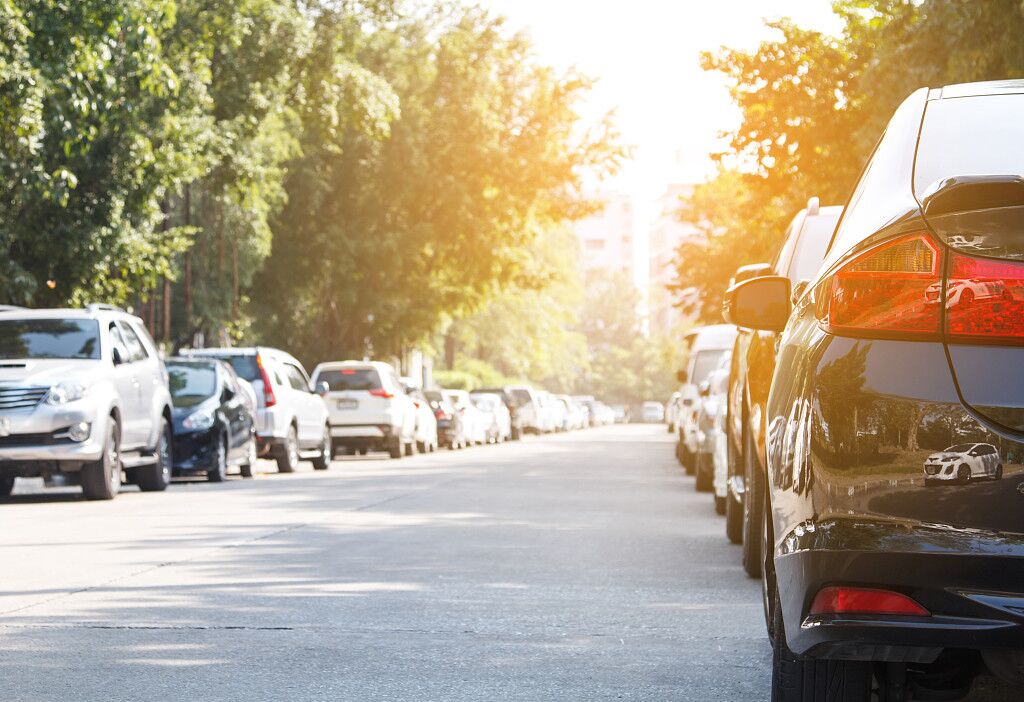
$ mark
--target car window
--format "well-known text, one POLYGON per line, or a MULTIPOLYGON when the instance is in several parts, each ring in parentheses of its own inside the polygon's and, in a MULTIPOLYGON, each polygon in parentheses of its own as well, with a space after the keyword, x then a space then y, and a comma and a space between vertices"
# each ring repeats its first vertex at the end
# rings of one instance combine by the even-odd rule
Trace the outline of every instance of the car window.
POLYGON ((823 213, 817 216, 806 218, 793 251, 793 256, 786 275, 794 284, 804 280, 811 280, 821 267, 828 245, 837 223, 841 211, 837 210, 833 213, 823 213))
POLYGON ((343 368, 323 370, 317 374, 317 381, 327 383, 331 391, 369 391, 381 389, 381 382, 380 377, 376 370, 371 368, 343 368))
POLYGON ((129 358, 131 362, 145 361, 149 355, 135 331, 126 323, 120 321, 119 326, 122 332, 122 336, 129 353, 129 358))
POLYGON ((914 173, 914 190, 919 197, 938 181, 956 176, 987 175, 1021 175, 1024 161, 1024 94, 1010 94, 936 100, 928 103, 922 125, 914 173))
POLYGON ((238 376, 250 382, 256 381, 261 379, 259 368, 255 355, 237 355, 231 355, 219 356, 218 358, 228 364, 238 376))
POLYGON ((0 321, 0 359, 100 359, 99 325, 96 321, 87 319, 14 319, 0 321))
POLYGON ((121 330, 117 323, 111 322, 109 326, 109 334, 111 341, 112 349, 117 350, 123 362, 130 362, 130 353, 128 349, 121 330))
POLYGON ((217 376, 215 367, 211 364, 173 363, 166 364, 168 375, 170 391, 175 407, 191 407, 201 403, 214 395, 217 390, 217 376))
POLYGON ((772 265, 772 269, 779 275, 786 275, 790 267, 790 263, 796 244, 797 236, 796 234, 798 225, 804 218, 803 213, 799 213, 791 222, 785 233, 782 247, 779 251, 772 265))
POLYGON ((708 378, 711 373, 717 369, 723 357, 728 352, 725 350, 706 350, 697 352, 694 361, 694 368, 690 383, 699 384, 708 378))
POLYGON ((303 373, 298 367, 289 363, 285 365, 285 370, 290 386, 295 389, 301 391, 308 392, 310 386, 303 373))
POLYGON ((964 444, 962 445, 957 445, 946 449, 947 452, 960 453, 965 453, 969 451, 973 448, 974 444, 964 444))

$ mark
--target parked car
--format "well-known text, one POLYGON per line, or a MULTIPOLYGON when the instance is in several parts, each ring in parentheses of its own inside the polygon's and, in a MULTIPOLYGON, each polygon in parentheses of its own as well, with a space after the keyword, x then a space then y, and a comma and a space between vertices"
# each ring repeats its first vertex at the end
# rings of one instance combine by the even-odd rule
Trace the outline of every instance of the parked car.
POLYGON ((1024 691, 1024 547, 1020 479, 987 480, 939 492, 922 480, 922 464, 946 446, 970 444, 995 446, 1000 464, 1019 464, 1024 451, 1024 386, 1018 371, 1024 360, 1024 305, 1017 296, 969 305, 928 304, 925 293, 932 284, 957 279, 999 280, 1011 291, 1024 288, 1024 178, 1024 81, 1007 81, 918 90, 897 109, 856 185, 820 271, 810 280, 810 293, 791 303, 791 281, 776 275, 745 281, 730 292, 731 317, 741 326, 781 334, 778 366, 766 406, 766 442, 761 479, 766 481, 761 538, 765 544, 762 578, 767 628, 774 645, 773 699, 791 700, 868 700, 874 687, 888 699, 954 699, 966 696, 973 677, 986 668, 1024 691))
POLYGON ((586 415, 584 408, 567 394, 556 395, 556 399, 564 406, 566 415, 564 426, 566 430, 577 430, 585 427, 586 415))
POLYGON ((641 418, 644 423, 656 423, 660 424, 664 422, 665 416, 665 409, 661 402, 653 401, 647 401, 643 403, 641 410, 641 418))
POLYGON ((586 425, 588 427, 592 427, 597 426, 597 419, 596 415, 597 403, 596 399, 590 395, 578 395, 571 398, 578 403, 584 408, 586 425))
POLYGON ((724 356, 732 349, 736 336, 736 328, 729 324, 704 326, 693 330, 684 337, 684 359, 682 369, 676 374, 681 385, 679 390, 682 408, 678 421, 677 458, 689 474, 695 473, 698 434, 697 425, 697 415, 699 407, 699 387, 718 366, 724 356))
POLYGON ((727 437, 726 432, 728 411, 729 362, 715 371, 709 379, 709 398, 714 402, 714 408, 709 407, 708 412, 714 419, 710 430, 713 434, 712 449, 713 476, 712 487, 716 514, 725 515, 727 495, 728 467, 727 437))
POLYGON ((924 479, 926 485, 948 482, 956 482, 964 484, 977 479, 988 479, 1001 480, 1003 476, 1003 468, 998 447, 988 443, 976 443, 956 445, 930 455, 924 462, 924 479))
POLYGON ((253 478, 257 457, 255 422, 255 405, 230 366, 220 361, 176 358, 166 360, 170 391, 173 401, 173 475, 178 476, 204 473, 210 482, 222 482, 226 477, 230 467, 238 466, 243 477, 253 478))
POLYGON ((256 426, 258 455, 275 459, 279 472, 288 473, 295 471, 300 460, 310 460, 315 470, 327 470, 332 458, 332 449, 328 410, 324 398, 328 388, 318 383, 314 387, 301 363, 287 352, 268 347, 217 348, 182 350, 179 355, 185 358, 218 359, 230 365, 237 375, 252 385, 257 397, 256 426))
POLYGON ((413 405, 415 421, 414 428, 414 434, 416 450, 421 453, 430 453, 436 451, 440 445, 437 420, 433 409, 423 390, 407 378, 401 378, 403 386, 413 405))
POLYGON ((473 394, 482 394, 486 393, 499 395, 502 399, 510 415, 511 429, 511 434, 509 438, 512 440, 520 440, 524 430, 523 419, 524 412, 521 411, 521 406, 524 402, 529 403, 521 395, 517 394, 515 386, 504 386, 502 387, 494 387, 480 388, 473 391, 473 394))
MULTIPOLYGON (((742 563, 751 577, 758 577, 762 561, 760 535, 762 492, 763 486, 756 478, 763 473, 757 462, 762 453, 766 429, 764 409, 776 363, 777 334, 740 328, 734 343, 731 362, 727 434, 728 470, 726 513, 726 533, 731 542, 743 544, 742 563), (756 496, 750 503, 745 503, 744 496, 748 489, 756 496)), ((821 266, 842 208, 835 206, 820 207, 818 198, 811 198, 806 208, 797 213, 787 229, 779 251, 772 262, 740 267, 734 278, 735 286, 758 276, 771 275, 787 277, 795 293, 800 294, 821 266)))
POLYGON ((596 419, 596 426, 608 426, 614 424, 615 418, 614 412, 609 406, 602 402, 596 401, 594 405, 594 415, 596 419))
POLYGON ((531 386, 523 385, 513 385, 508 387, 506 391, 510 393, 515 401, 517 410, 516 414, 522 431, 538 434, 543 432, 542 426, 543 422, 542 413, 536 391, 531 386))
POLYGON ((537 396, 540 407, 541 423, 541 429, 542 433, 549 433, 561 430, 563 410, 561 406, 550 392, 542 390, 537 392, 537 396))
POLYGON ((322 363, 317 366, 313 375, 316 384, 324 384, 325 396, 330 414, 330 433, 333 450, 364 455, 371 451, 387 452, 393 460, 415 453, 417 412, 413 400, 409 395, 391 364, 379 362, 344 361, 322 363))
POLYGON ((107 305, 92 305, 85 309, 34 310, 11 308, 0 312, 0 494, 11 495, 17 477, 43 477, 48 483, 60 481, 78 483, 87 499, 110 499, 118 495, 123 476, 146 492, 165 490, 171 477, 172 457, 171 399, 165 370, 154 343, 139 318, 107 305))
POLYGON ((461 390, 447 390, 443 391, 446 398, 460 415, 462 420, 466 445, 474 444, 479 445, 486 443, 488 438, 487 433, 491 422, 472 401, 467 391, 461 390))
POLYGON ((723 423, 722 418, 726 411, 725 395, 728 383, 728 368, 730 354, 726 353, 719 365, 700 386, 699 391, 697 428, 698 433, 695 474, 695 489, 702 492, 714 490, 717 465, 716 456, 720 444, 724 449, 724 442, 720 441, 719 428, 723 423))
POLYGON ((484 416, 486 428, 486 439, 488 443, 498 443, 503 442, 511 436, 511 417, 500 395, 489 393, 472 392, 469 397, 484 416))
POLYGON ((622 404, 616 404, 611 406, 614 417, 614 423, 626 424, 630 422, 631 416, 630 408, 626 405, 622 404))
POLYGON ((677 430, 677 424, 681 409, 680 393, 678 391, 671 394, 669 401, 666 403, 665 416, 665 421, 669 434, 675 434, 677 430))
POLYGON ((424 391, 424 395, 433 411, 437 424, 438 438, 439 444, 445 446, 450 450, 465 448, 468 444, 464 428, 464 423, 462 415, 449 400, 441 390, 432 389, 424 391))

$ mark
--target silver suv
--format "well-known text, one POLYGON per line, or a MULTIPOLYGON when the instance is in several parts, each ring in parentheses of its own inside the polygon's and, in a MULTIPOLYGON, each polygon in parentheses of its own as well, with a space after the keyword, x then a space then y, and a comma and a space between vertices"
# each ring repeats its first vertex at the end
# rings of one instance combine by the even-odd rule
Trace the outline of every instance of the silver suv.
POLYGON ((145 491, 165 490, 171 476, 171 400, 166 372, 156 348, 140 319, 110 306, 94 305, 84 309, 31 310, 7 307, 0 309, 0 495, 10 495, 17 477, 42 477, 49 482, 79 483, 88 499, 112 499, 120 490, 123 476, 145 491))

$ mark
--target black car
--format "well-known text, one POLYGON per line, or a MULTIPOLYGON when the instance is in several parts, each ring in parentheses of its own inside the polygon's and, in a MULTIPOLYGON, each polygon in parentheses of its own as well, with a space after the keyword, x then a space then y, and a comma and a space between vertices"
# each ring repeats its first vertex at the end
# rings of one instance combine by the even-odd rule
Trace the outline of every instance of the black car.
POLYGON ((468 447, 462 414, 456 410, 446 398, 443 392, 439 390, 425 390, 423 393, 434 413, 437 423, 438 445, 446 446, 451 450, 468 447))
POLYGON ((836 231, 822 269, 790 314, 790 280, 780 277, 757 278, 736 287, 731 305, 735 319, 749 328, 783 332, 776 371, 766 410, 767 492, 763 578, 767 624, 775 646, 773 700, 868 700, 874 686, 881 700, 958 699, 984 668, 1024 688, 1024 375, 1024 113, 1024 80, 962 85, 916 92, 897 110, 863 172, 836 231))
POLYGON ((510 386, 501 387, 481 388, 473 390, 471 394, 495 394, 501 397, 503 402, 510 413, 511 425, 511 434, 510 439, 514 441, 521 439, 523 434, 522 419, 519 415, 519 409, 521 402, 517 397, 513 390, 510 386))
POLYGON ((204 473, 212 483, 224 480, 230 466, 239 466, 243 477, 252 478, 256 462, 255 407, 253 398, 231 368, 222 361, 172 358, 166 361, 173 404, 173 475, 180 476, 204 473))

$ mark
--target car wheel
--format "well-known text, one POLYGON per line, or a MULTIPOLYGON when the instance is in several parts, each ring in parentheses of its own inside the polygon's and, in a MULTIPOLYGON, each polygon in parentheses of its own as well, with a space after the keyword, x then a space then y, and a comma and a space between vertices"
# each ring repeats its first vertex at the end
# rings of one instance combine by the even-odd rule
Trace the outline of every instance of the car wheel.
POLYGON ((966 307, 973 304, 975 297, 974 292, 966 288, 961 294, 959 304, 966 307))
POLYGON ((695 483, 695 489, 699 492, 708 492, 712 490, 713 484, 713 470, 711 465, 711 454, 703 453, 697 453, 695 460, 695 472, 696 476, 695 483))
POLYGON ((321 471, 328 470, 333 458, 333 446, 329 428, 325 425, 323 435, 319 451, 316 456, 312 459, 312 463, 314 470, 321 471))
POLYGON ((400 438, 396 436, 389 440, 388 445, 388 453, 392 459, 400 459, 403 455, 403 445, 400 438))
POLYGON ((299 460, 299 452, 297 432, 296 427, 290 426, 288 432, 284 445, 280 450, 276 459, 279 473, 292 473, 297 469, 299 460))
POLYGON ((760 551, 763 555, 761 571, 761 592, 765 623, 771 643, 775 646, 776 610, 776 582, 774 566, 773 527, 770 508, 766 496, 762 511, 763 518, 760 533, 760 551))
POLYGON ((430 452, 426 441, 417 441, 416 444, 416 452, 423 454, 430 452))
POLYGON ((89 500, 108 500, 116 496, 121 486, 121 464, 119 448, 120 436, 119 424, 116 419, 111 418, 108 427, 101 458, 82 467, 80 477, 83 495, 89 500))
POLYGON ((743 521, 742 528, 743 542, 742 561, 744 569, 751 578, 758 578, 761 574, 761 531, 763 527, 763 508, 765 501, 764 477, 754 454, 755 448, 749 431, 745 431, 743 458, 745 492, 743 503, 743 521))
POLYGON ((1004 468, 1002 463, 997 465, 994 476, 994 480, 1001 480, 1003 476, 1003 472, 1004 468))
POLYGON ((795 654, 788 648, 779 600, 776 593, 773 604, 774 620, 772 689, 771 702, 867 702, 871 699, 872 663, 862 661, 819 660, 795 654))
POLYGON ((246 458, 240 467, 240 471, 243 478, 254 478, 256 471, 257 453, 257 443, 255 437, 251 437, 248 443, 246 453, 246 458))
POLYGON ((226 439, 222 437, 217 441, 214 462, 207 472, 207 477, 210 482, 222 482, 225 480, 227 471, 227 456, 228 448, 226 439))
POLYGON ((742 497, 735 495, 730 487, 727 491, 725 510, 726 522, 726 534, 729 541, 734 544, 738 544, 742 543, 743 537, 743 512, 742 497))
POLYGON ((410 457, 415 456, 417 452, 416 448, 416 444, 413 440, 409 442, 404 444, 405 456, 410 457))
POLYGON ((0 497, 7 497, 12 494, 16 478, 13 476, 2 476, 0 479, 0 497))
POLYGON ((155 454, 155 462, 148 466, 134 469, 135 481, 141 491, 146 492, 164 491, 170 485, 172 466, 171 433, 169 424, 162 417, 155 454))
POLYGON ((715 508, 716 514, 721 515, 726 515, 726 498, 724 497, 715 496, 714 501, 715 508))
POLYGON ((963 464, 958 468, 957 475, 957 479, 962 483, 968 483, 971 478, 971 470, 967 465, 963 464))
POLYGON ((511 441, 517 441, 521 439, 522 432, 521 428, 517 427, 513 427, 511 433, 511 441))

